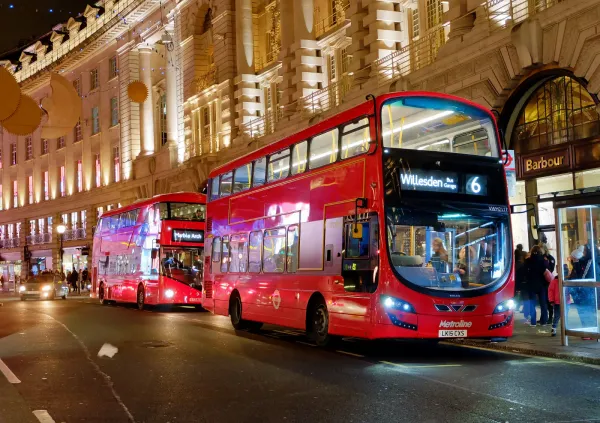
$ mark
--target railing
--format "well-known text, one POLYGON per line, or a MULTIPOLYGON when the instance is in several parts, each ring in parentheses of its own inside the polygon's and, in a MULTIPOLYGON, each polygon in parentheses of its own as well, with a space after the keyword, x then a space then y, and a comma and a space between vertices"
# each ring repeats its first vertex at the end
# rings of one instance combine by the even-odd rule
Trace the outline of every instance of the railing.
POLYGON ((344 98, 351 88, 354 80, 353 74, 349 73, 342 76, 338 81, 331 83, 326 87, 300 99, 300 106, 302 110, 302 116, 309 117, 322 113, 335 107, 341 104, 344 98))
POLYGON ((52 240, 52 234, 48 233, 43 233, 45 234, 39 234, 28 236, 26 237, 28 245, 32 245, 50 243, 52 240))
POLYGON ((4 239, 0 240, 0 248, 15 248, 20 246, 20 239, 18 238, 11 238, 7 239, 4 239))
POLYGON ((252 138, 257 138, 274 132, 277 121, 281 118, 283 110, 279 107, 267 111, 265 115, 255 119, 242 125, 241 130, 252 138))
POLYGON ((325 18, 319 21, 315 25, 315 36, 318 38, 324 34, 330 31, 345 25, 346 13, 350 5, 349 0, 338 0, 334 2, 335 7, 331 14, 325 18))
POLYGON ((64 241, 85 239, 86 237, 86 229, 84 228, 77 228, 79 229, 74 229, 65 231, 63 235, 63 239, 64 241))
POLYGON ((385 57, 376 61, 374 65, 378 72, 379 84, 385 83, 400 78, 431 64, 435 61, 438 51, 446 42, 445 28, 439 25, 417 40, 412 42, 400 50, 396 51, 385 57))
POLYGON ((209 71, 195 78, 192 82, 194 84, 196 89, 196 93, 199 93, 203 91, 213 85, 217 82, 216 75, 216 66, 212 65, 209 71))
POLYGON ((526 20, 530 14, 530 3, 533 3, 532 0, 488 0, 485 6, 491 30, 502 29, 508 27, 526 20))

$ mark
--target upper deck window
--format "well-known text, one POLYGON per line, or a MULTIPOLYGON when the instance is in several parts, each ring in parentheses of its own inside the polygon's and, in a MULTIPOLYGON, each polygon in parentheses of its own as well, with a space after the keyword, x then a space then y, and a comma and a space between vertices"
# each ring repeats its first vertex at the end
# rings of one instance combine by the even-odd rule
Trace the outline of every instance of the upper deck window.
POLYGON ((289 172, 290 152, 289 148, 274 154, 269 157, 268 174, 268 182, 270 182, 285 178, 288 176, 289 172))
POLYGON ((392 99, 385 102, 381 111, 383 144, 385 148, 402 148, 416 150, 447 152, 480 156, 499 157, 495 126, 490 114, 479 108, 455 100, 429 97, 405 97, 392 99))
POLYGON ((236 169, 234 174, 234 178, 233 193, 238 193, 246 190, 250 188, 251 181, 252 163, 247 164, 242 166, 236 169))
POLYGON ((195 221, 204 222, 206 215, 206 207, 204 204, 192 203, 179 203, 172 202, 168 203, 161 203, 161 207, 164 204, 168 209, 168 217, 163 217, 161 212, 161 218, 164 219, 174 220, 195 221))

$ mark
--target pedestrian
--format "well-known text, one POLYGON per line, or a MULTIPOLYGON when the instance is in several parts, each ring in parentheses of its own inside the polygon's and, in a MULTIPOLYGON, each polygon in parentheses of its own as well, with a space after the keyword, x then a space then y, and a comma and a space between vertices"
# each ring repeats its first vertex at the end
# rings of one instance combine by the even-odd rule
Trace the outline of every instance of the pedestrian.
POLYGON ((0 290, 4 291, 4 285, 5 279, 3 274, 1 275, 0 276, 0 290))
POLYGON ((523 249, 523 244, 518 244, 516 248, 514 253, 515 271, 515 281, 516 289, 517 296, 522 307, 522 311, 524 315, 527 321, 530 315, 528 312, 529 310, 529 305, 527 295, 527 291, 525 281, 525 263, 526 253, 523 249))
POLYGON ((542 250, 537 244, 530 250, 530 255, 525 261, 527 285, 529 302, 530 306, 529 310, 531 314, 530 318, 531 326, 535 327, 537 322, 536 317, 536 298, 539 302, 541 311, 540 322, 541 325, 548 325, 547 290, 545 284, 545 273, 547 269, 545 263, 542 250))
MULTIPOLYGON (((545 265, 549 272, 545 281, 546 290, 548 290, 550 285, 553 280, 553 273, 555 269, 556 263, 555 258, 551 255, 546 243, 541 243, 540 246, 542 250, 544 259, 545 265)), ((548 303, 548 312, 549 316, 548 318, 548 322, 553 322, 553 308, 549 301, 548 303)))
MULTIPOLYGON (((561 306, 559 285, 558 280, 558 276, 555 276, 551 283, 549 287, 548 294, 548 299, 553 309, 552 329, 551 334, 552 337, 556 336, 557 332, 557 325, 560 319, 561 315, 561 306)), ((572 302, 570 294, 567 294, 565 300, 565 316, 568 316, 569 305, 572 302)))

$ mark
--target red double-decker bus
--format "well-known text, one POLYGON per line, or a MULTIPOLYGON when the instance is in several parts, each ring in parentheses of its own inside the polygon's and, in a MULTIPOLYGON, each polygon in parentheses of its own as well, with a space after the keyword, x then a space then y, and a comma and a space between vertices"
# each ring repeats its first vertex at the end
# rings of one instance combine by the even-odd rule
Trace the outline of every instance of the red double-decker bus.
POLYGON ((488 110, 460 98, 428 92, 402 92, 367 98, 366 102, 221 167, 210 174, 203 306, 217 314, 230 315, 234 328, 259 329, 263 322, 303 329, 318 344, 326 344, 332 335, 366 338, 484 338, 500 340, 512 335, 514 284, 512 266, 512 249, 506 179, 501 158, 500 138, 494 117, 488 110))
POLYGON ((99 298, 102 303, 113 302, 137 303, 139 310, 147 305, 178 304, 200 305, 202 300, 201 290, 203 267, 204 236, 206 212, 206 196, 198 193, 174 193, 160 195, 102 214, 94 233, 92 275, 92 296, 99 298))

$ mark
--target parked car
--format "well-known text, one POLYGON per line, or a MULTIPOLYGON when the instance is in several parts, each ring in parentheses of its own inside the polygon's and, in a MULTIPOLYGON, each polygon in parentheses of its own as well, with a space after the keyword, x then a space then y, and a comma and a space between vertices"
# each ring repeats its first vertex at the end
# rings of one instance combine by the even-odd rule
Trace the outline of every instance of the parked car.
POLYGON ((54 299, 59 298, 66 299, 69 291, 67 282, 58 275, 49 273, 47 274, 42 274, 28 278, 25 282, 19 286, 20 299, 23 301, 26 299, 54 299))

